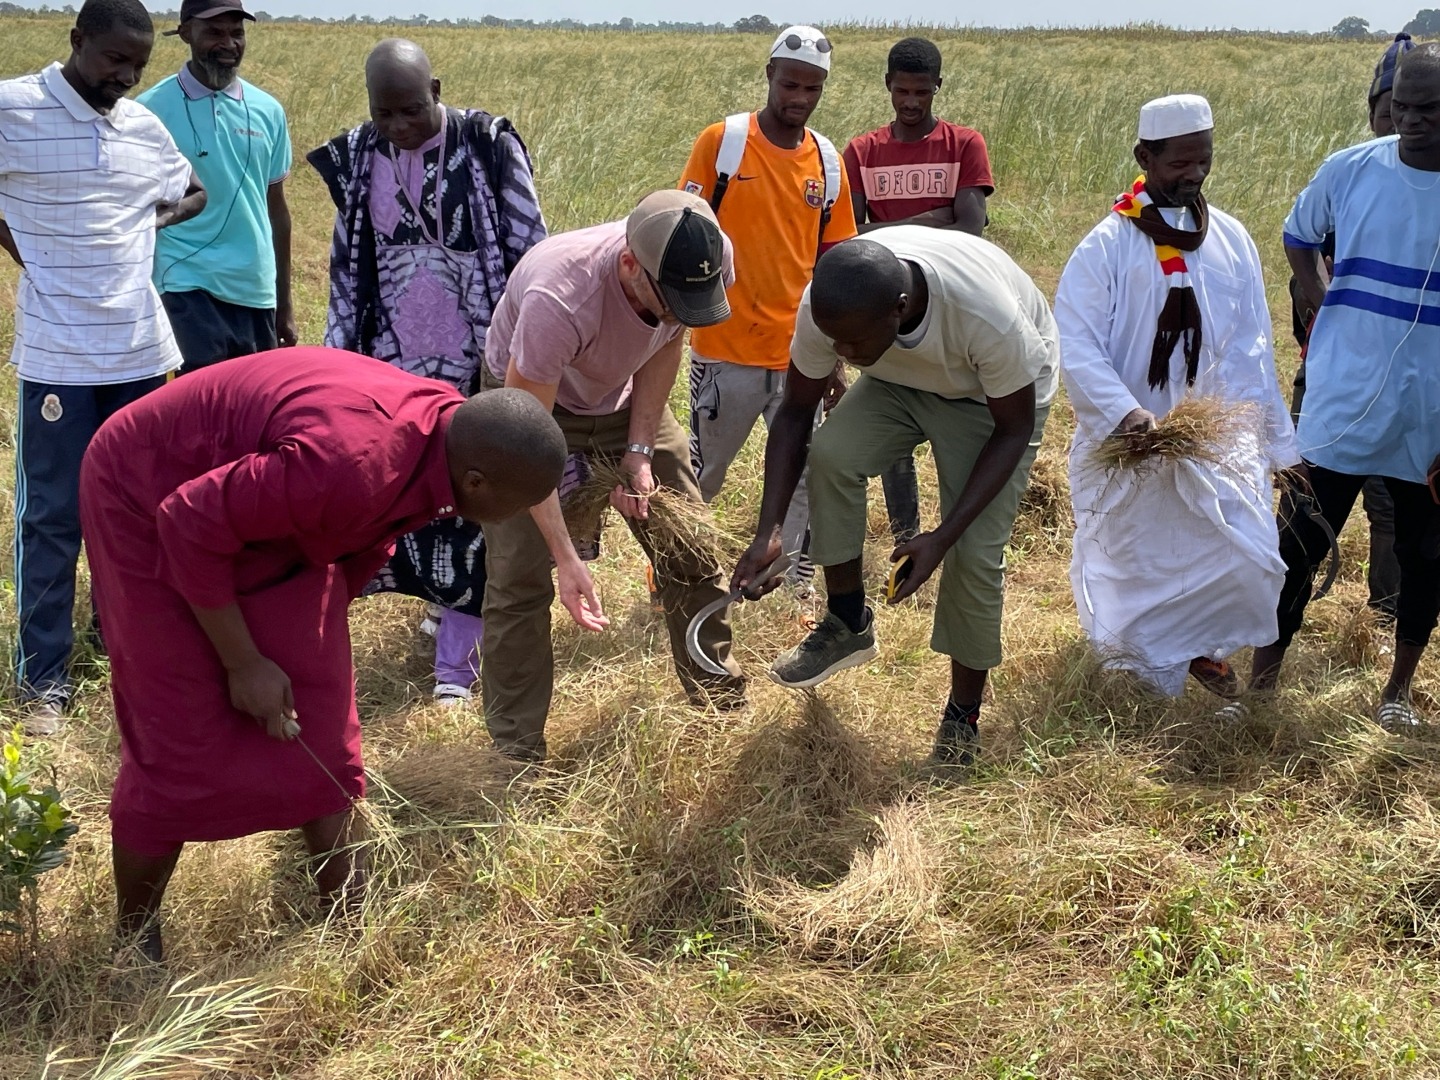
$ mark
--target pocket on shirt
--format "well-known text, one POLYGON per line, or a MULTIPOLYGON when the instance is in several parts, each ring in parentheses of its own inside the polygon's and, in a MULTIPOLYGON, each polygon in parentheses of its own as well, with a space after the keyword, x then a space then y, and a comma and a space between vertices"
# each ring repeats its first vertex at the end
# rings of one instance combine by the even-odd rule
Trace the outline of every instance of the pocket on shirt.
POLYGON ((1245 319, 1248 311, 1250 284, 1244 280, 1221 272, 1209 271, 1198 282, 1204 305, 1204 330, 1206 337, 1213 341, 1215 352, 1224 351, 1236 329, 1245 319))

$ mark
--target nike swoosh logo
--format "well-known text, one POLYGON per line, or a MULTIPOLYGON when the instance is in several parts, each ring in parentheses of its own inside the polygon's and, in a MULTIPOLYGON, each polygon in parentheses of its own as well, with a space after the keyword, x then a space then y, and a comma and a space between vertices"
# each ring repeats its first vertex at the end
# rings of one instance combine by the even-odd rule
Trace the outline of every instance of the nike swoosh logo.
POLYGON ((758 175, 745 176, 736 174, 732 179, 735 181, 741 181, 752 180, 758 178, 758 175))

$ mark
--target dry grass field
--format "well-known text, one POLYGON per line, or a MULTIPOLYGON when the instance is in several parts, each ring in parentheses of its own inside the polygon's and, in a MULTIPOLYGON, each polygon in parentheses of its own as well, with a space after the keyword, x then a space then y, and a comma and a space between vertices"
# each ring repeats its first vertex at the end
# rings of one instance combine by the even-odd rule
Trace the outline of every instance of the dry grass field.
MULTIPOLYGON (((362 917, 344 925, 316 920, 294 838, 269 835, 187 851, 168 901, 169 976, 183 987, 141 986, 111 970, 106 797, 116 758, 103 660, 82 658, 81 711, 62 739, 33 750, 63 783, 81 826, 71 862, 43 882, 39 951, 27 956, 0 939, 0 1078, 238 1077, 313 1080, 788 1078, 1343 1078, 1440 1077, 1440 738, 1386 736, 1367 720, 1388 646, 1363 609, 1364 535, 1347 531, 1342 585, 1314 609, 1277 702, 1239 727, 1217 731, 1203 693, 1157 705, 1100 672, 1080 640, 1066 574, 1069 528, 1063 462, 1069 420, 1058 407, 1011 550, 1006 663, 994 676, 982 758, 967 783, 936 787, 919 771, 947 685, 944 661, 928 652, 929 600, 880 615, 881 659, 803 699, 757 678, 750 710, 718 717, 688 709, 669 671, 663 629, 646 604, 637 550, 613 527, 596 574, 615 627, 596 637, 556 624, 560 671, 546 772, 507 788, 477 714, 429 707, 429 661, 413 601, 360 601, 352 613, 373 794, 377 877, 362 917)), ((939 35, 948 62, 942 112, 985 131, 998 178, 991 235, 1051 290, 1070 250, 1133 174, 1128 154, 1138 104, 1158 93, 1195 89, 1212 97, 1219 124, 1211 199, 1250 226, 1268 269, 1283 379, 1293 370, 1278 229, 1289 203, 1326 152, 1361 138, 1373 46, 1135 32, 939 35)), ((672 183, 699 128, 730 111, 762 103, 763 39, 436 30, 422 34, 451 101, 510 115, 529 142, 552 229, 620 217, 643 192, 672 183)), ((288 105, 297 155, 364 116, 361 62, 374 37, 366 28, 263 26, 253 32, 245 73, 288 105)), ((838 141, 889 119, 881 74, 892 33, 837 32, 836 70, 814 123, 838 141)), ((292 177, 301 333, 320 339, 331 214, 319 181, 302 166, 292 177)), ((802 633, 793 602, 779 598, 738 613, 738 654, 754 675, 802 633)), ((6 18, 0 37, 0 75, 31 71, 63 52, 63 22, 6 18)), ((717 514, 735 532, 751 527, 760 489, 756 438, 717 514)), ((182 62, 182 45, 161 38, 151 68, 156 79, 182 62)), ((13 273, 0 269, 0 345, 8 345, 13 273)), ((1421 708, 1440 723, 1434 660, 1422 672, 1421 708)), ((872 575, 889 553, 875 506, 872 575)), ((14 384, 3 383, 0 409, 11 419, 14 384)))

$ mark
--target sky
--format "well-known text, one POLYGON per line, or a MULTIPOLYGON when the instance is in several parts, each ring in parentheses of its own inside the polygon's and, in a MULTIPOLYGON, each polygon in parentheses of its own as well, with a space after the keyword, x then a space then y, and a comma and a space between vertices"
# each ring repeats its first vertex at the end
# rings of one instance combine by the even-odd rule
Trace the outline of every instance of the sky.
MULTIPOLYGON (((1132 11, 1135 21, 1152 21, 1189 29, 1227 28, 1317 31, 1325 30, 1352 13, 1368 19, 1373 29, 1399 30, 1422 7, 1431 6, 1436 0, 1391 0, 1368 7, 1355 0, 1273 0, 1264 4, 1249 0, 1213 0, 1168 12, 1150 7, 1128 8, 1111 0, 1010 0, 1005 5, 967 6, 956 0, 910 0, 904 7, 905 17, 917 25, 1056 26, 1114 25, 1132 11)), ((895 18, 895 6, 885 0, 828 0, 820 10, 785 10, 761 0, 715 0, 678 7, 672 0, 302 0, 246 0, 255 8, 275 15, 308 14, 324 17, 359 15, 407 17, 422 13, 431 18, 493 16, 539 20, 569 18, 585 22, 617 21, 627 16, 641 22, 668 19, 728 23, 760 11, 778 23, 787 17, 794 22, 880 21, 895 18)), ((151 7, 177 8, 179 0, 155 0, 151 7)), ((65 0, 50 0, 52 6, 60 6, 65 0)))

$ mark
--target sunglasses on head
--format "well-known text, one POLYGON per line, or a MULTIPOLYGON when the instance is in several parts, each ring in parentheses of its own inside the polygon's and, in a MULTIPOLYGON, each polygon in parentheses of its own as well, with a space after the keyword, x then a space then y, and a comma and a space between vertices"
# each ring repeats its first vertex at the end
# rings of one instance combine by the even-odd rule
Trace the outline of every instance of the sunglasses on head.
POLYGON ((792 33, 786 36, 782 42, 790 51, 798 51, 807 45, 813 45, 820 54, 828 54, 832 47, 827 38, 823 36, 815 39, 806 39, 797 34, 792 33))

